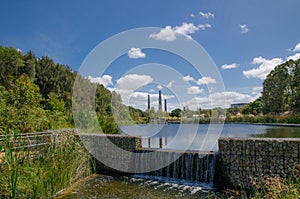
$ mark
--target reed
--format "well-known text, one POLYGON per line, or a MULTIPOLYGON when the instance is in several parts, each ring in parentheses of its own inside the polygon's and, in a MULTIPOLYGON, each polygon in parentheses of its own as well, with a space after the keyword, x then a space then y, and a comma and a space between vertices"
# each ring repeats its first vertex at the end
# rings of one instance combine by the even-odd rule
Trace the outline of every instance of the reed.
POLYGON ((91 173, 91 165, 90 158, 84 147, 75 135, 62 136, 59 143, 55 142, 50 143, 48 146, 38 151, 33 151, 25 150, 21 146, 18 150, 14 149, 11 140, 8 136, 2 144, 2 153, 0 163, 0 198, 51 198, 59 191, 64 188, 69 186, 74 182, 80 178, 87 176, 91 173))

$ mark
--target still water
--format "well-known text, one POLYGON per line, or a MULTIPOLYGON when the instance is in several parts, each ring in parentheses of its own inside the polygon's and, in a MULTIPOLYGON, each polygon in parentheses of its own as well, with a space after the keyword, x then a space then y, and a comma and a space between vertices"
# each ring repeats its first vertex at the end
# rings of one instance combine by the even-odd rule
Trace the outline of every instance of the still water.
POLYGON ((300 127, 290 127, 246 124, 225 124, 152 124, 144 125, 126 126, 120 128, 123 134, 142 137, 142 144, 143 148, 159 148, 177 150, 186 150, 209 151, 217 151, 218 149, 217 142, 220 137, 255 137, 278 138, 300 138, 300 127))

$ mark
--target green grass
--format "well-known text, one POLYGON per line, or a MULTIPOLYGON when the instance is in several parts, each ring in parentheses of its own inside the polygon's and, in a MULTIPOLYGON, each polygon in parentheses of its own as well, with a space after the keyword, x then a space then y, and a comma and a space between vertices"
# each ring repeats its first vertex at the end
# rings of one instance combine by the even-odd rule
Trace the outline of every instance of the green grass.
POLYGON ((52 143, 47 147, 42 150, 36 151, 27 151, 23 149, 12 150, 12 145, 7 138, 2 146, 2 151, 0 163, 0 198, 51 198, 59 191, 64 188, 69 186, 78 179, 86 176, 91 173, 91 165, 89 156, 84 147, 74 135, 69 135, 67 136, 62 136, 59 143, 52 143))

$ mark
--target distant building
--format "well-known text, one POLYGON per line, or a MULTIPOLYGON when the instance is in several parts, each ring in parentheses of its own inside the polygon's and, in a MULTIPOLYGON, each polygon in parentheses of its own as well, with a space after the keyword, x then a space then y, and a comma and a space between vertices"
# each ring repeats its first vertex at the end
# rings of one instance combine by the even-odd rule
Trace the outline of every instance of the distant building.
POLYGON ((248 103, 237 103, 236 104, 232 104, 231 103, 230 108, 241 108, 245 107, 248 103))

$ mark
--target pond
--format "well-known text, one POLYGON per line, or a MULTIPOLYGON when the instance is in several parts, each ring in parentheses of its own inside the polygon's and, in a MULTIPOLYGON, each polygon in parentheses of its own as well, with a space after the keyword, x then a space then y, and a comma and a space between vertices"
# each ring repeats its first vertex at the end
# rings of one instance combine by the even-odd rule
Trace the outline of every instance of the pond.
POLYGON ((219 137, 255 137, 278 138, 300 138, 300 128, 298 127, 277 126, 248 124, 234 124, 227 123, 223 124, 154 124, 140 125, 120 127, 123 134, 138 136, 142 136, 142 148, 159 148, 177 150, 186 150, 209 151, 217 151, 218 149, 217 142, 219 137))

